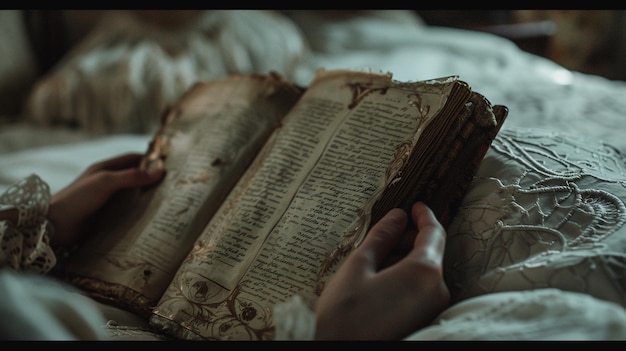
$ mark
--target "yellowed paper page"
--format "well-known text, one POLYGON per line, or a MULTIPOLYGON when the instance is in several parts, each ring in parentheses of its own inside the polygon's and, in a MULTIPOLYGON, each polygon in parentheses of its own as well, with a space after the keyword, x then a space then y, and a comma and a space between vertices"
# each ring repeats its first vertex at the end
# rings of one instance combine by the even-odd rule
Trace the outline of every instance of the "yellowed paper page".
POLYGON ((81 282, 83 277, 90 278, 84 284, 95 284, 94 288, 120 299, 134 299, 129 304, 141 304, 145 309, 154 305, 170 282, 175 271, 214 212, 284 116, 300 95, 301 91, 273 76, 242 76, 196 86, 165 116, 166 122, 154 141, 148 157, 163 163, 166 170, 166 178, 157 188, 123 193, 118 200, 113 202, 109 215, 104 216, 108 222, 99 224, 98 230, 69 266, 69 271, 81 282))

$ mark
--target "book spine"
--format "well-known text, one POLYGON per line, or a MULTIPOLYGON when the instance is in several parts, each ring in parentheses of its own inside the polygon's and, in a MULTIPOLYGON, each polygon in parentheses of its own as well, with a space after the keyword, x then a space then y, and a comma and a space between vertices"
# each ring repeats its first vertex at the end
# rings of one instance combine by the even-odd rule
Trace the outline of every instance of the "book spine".
POLYGON ((430 188, 431 192, 424 195, 425 201, 437 215, 440 222, 446 228, 456 213, 468 188, 479 168, 492 142, 498 133, 509 111, 504 106, 498 105, 492 107, 482 95, 474 93, 470 101, 472 112, 450 149, 450 157, 440 164, 437 174, 433 179, 437 182, 436 186, 430 188))

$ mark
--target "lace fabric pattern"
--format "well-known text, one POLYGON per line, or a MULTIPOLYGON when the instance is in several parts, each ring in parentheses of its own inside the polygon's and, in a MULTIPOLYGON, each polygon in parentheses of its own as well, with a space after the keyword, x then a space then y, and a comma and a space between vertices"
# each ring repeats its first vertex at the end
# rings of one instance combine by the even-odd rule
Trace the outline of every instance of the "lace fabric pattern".
POLYGON ((316 325, 316 318, 311 306, 314 303, 306 303, 302 297, 298 295, 294 295, 288 300, 282 303, 276 304, 273 309, 275 325, 275 340, 314 340, 316 325))
POLYGON ((13 224, 8 221, 0 221, 0 266, 8 266, 16 271, 32 272, 44 274, 50 271, 56 263, 56 257, 49 243, 53 231, 53 227, 46 218, 51 195, 48 185, 35 175, 30 175, 6 190, 0 197, 0 210, 14 208, 18 210, 18 224, 13 224))
POLYGON ((522 128, 511 128, 502 131, 494 141, 454 220, 449 227, 444 266, 446 277, 454 299, 458 301, 488 293, 552 288, 588 294, 626 307, 626 205, 626 157, 611 146, 598 141, 569 137, 565 134, 522 128))

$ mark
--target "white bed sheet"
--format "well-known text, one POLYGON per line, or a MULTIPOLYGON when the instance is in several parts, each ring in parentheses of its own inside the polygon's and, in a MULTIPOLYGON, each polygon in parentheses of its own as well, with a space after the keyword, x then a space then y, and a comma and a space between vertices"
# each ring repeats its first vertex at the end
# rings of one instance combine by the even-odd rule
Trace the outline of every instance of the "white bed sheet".
POLYGON ((31 174, 37 174, 48 183, 52 194, 59 191, 76 177, 92 163, 116 155, 129 152, 145 152, 149 141, 149 136, 143 135, 122 134, 118 135, 104 136, 93 139, 84 138, 78 141, 23 149, 13 152, 3 154, 0 158, 0 193, 13 184, 31 174))

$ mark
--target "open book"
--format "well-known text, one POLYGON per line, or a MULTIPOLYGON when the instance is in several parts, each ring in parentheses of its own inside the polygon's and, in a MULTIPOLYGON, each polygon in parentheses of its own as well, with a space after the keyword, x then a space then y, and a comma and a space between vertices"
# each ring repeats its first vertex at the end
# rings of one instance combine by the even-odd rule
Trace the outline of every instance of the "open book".
POLYGON ((296 294, 314 300, 351 250, 360 244, 371 225, 393 207, 409 208, 417 199, 426 202, 446 227, 508 112, 504 106, 494 105, 456 77, 416 82, 397 82, 388 74, 343 70, 321 71, 307 88, 298 87, 274 73, 241 75, 196 84, 163 114, 161 125, 148 147, 143 167, 163 166, 167 171, 165 179, 156 187, 118 193, 90 236, 67 263, 67 280, 99 299, 142 315, 158 330, 180 339, 273 339, 272 306, 296 294))

